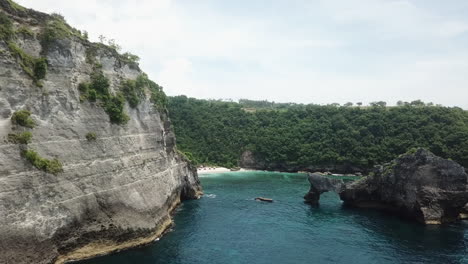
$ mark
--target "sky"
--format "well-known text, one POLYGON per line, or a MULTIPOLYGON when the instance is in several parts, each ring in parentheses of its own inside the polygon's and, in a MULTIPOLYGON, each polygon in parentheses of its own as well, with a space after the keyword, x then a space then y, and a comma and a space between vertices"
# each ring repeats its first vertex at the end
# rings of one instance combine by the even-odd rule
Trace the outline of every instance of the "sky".
POLYGON ((191 97, 211 99, 248 99, 303 103, 328 104, 333 103, 387 101, 391 106, 399 100, 410 101, 419 99, 429 102, 468 109, 468 15, 468 0, 235 0, 82 0, 78 1, 48 0, 16 0, 24 6, 48 13, 61 13, 74 28, 88 31, 91 40, 98 41, 98 36, 102 35, 115 40, 123 49, 141 57, 140 66, 152 79, 162 86, 168 95, 186 95, 191 97))

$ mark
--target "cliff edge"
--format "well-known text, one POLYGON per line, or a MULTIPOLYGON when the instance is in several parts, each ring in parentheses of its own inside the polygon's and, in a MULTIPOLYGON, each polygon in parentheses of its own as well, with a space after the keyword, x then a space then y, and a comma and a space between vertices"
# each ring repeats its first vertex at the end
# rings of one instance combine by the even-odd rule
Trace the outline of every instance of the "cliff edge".
POLYGON ((95 256, 153 241, 171 224, 170 212, 182 199, 195 199, 202 195, 196 169, 176 151, 174 134, 165 106, 165 96, 160 86, 153 82, 139 69, 136 56, 129 54, 119 54, 113 46, 88 42, 86 33, 70 27, 60 15, 49 15, 22 7, 9 0, 0 0, 0 236, 0 263, 58 263, 95 256))

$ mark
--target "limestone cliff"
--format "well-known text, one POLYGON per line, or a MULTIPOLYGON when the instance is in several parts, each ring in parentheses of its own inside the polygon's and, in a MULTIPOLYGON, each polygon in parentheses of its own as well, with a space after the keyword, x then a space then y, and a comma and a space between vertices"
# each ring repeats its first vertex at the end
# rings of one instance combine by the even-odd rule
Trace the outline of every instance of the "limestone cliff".
POLYGON ((183 199, 198 198, 201 192, 196 171, 175 149, 175 137, 164 106, 164 95, 158 86, 148 80, 131 57, 121 55, 109 46, 88 42, 86 35, 68 26, 60 16, 51 16, 21 7, 9 0, 0 0, 0 139, 0 263, 58 263, 109 252, 153 241, 171 224, 170 211, 183 199), (139 93, 121 93, 122 87, 142 76, 145 82, 128 87, 139 87, 139 93), (90 92, 78 88, 90 83, 98 89, 97 81, 92 78, 100 78, 106 90, 90 92))

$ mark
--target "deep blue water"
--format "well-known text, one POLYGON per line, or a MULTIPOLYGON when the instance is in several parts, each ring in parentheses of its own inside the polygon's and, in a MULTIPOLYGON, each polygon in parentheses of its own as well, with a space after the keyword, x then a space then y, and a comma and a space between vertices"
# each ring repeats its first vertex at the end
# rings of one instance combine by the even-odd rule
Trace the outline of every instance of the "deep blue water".
POLYGON ((384 213, 368 210, 343 208, 337 195, 333 193, 322 194, 320 207, 312 207, 303 203, 303 196, 307 191, 309 186, 305 175, 261 172, 238 172, 234 173, 204 175, 201 179, 206 196, 200 200, 185 202, 176 212, 174 228, 159 241, 151 245, 82 262, 82 264, 193 264, 218 263, 229 264, 252 263, 266 264, 303 263, 377 263, 381 264, 390 263, 468 263, 468 222, 444 226, 424 226, 412 223, 384 213), (273 198, 275 203, 256 202, 252 199, 259 196, 273 198))

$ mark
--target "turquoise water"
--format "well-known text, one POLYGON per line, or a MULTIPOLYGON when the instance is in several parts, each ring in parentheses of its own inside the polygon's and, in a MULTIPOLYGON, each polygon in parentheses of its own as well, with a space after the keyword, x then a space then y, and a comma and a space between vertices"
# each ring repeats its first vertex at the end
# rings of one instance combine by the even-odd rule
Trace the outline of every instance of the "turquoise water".
POLYGON ((303 263, 383 263, 468 263, 468 222, 440 227, 434 226, 427 227, 405 221, 387 214, 373 211, 342 208, 341 203, 337 195, 333 193, 326 193, 322 195, 320 207, 312 207, 304 203, 302 198, 309 188, 305 175, 261 172, 238 172, 232 173, 204 175, 201 179, 206 195, 201 200, 185 202, 176 212, 174 230, 152 245, 86 261, 79 263, 86 264, 193 264, 216 263, 229 264, 252 263, 266 264, 303 263), (275 199, 274 203, 257 202, 252 199, 259 196, 275 199))

